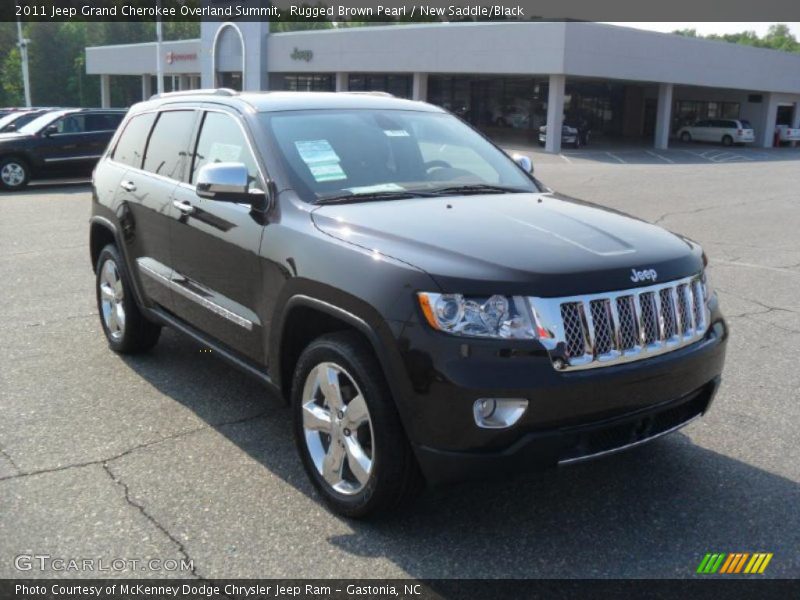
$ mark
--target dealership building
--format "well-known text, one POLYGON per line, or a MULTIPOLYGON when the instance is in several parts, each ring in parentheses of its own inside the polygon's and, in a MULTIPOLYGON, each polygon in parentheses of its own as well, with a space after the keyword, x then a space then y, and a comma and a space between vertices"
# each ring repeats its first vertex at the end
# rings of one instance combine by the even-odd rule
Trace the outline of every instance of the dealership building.
MULTIPOLYGON (((643 140, 657 148, 667 148, 679 127, 699 119, 741 118, 750 122, 756 131, 756 146, 772 147, 776 125, 800 126, 800 55, 596 23, 566 22, 443 23, 341 28, 270 34, 268 22, 202 22, 200 39, 163 42, 160 51, 155 43, 86 48, 86 73, 100 75, 103 106, 109 106, 114 76, 140 76, 143 99, 155 91, 155 74, 161 64, 167 90, 224 87, 245 90, 379 91, 440 105, 493 135, 532 141, 541 125, 558 132, 563 123, 578 124, 592 131, 592 138, 643 140)), ((560 136, 547 136, 547 150, 560 151, 560 136)))

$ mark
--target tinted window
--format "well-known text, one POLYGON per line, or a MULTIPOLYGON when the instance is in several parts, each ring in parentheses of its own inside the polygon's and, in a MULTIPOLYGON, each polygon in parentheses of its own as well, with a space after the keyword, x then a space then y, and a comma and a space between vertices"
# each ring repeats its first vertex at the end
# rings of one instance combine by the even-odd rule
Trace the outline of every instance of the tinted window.
POLYGON ((192 183, 196 183, 199 169, 206 164, 221 162, 234 162, 243 163, 247 166, 251 181, 256 181, 258 177, 258 170, 256 161, 251 152, 245 136, 240 126, 233 117, 220 113, 210 112, 206 114, 197 145, 192 178, 192 183))
POLYGON ((53 124, 57 129, 57 133, 62 134, 67 134, 86 133, 86 115, 80 114, 74 114, 65 117, 53 124))
POLYGON ((742 120, 740 121, 742 128, 747 129, 752 129, 752 126, 750 122, 746 120, 742 120))
POLYGON ((195 118, 195 111, 173 111, 161 113, 149 139, 144 164, 144 170, 174 179, 181 180, 186 170, 189 155, 187 149, 195 118))
POLYGON ((121 163, 138 168, 141 168, 145 148, 149 134, 156 117, 156 113, 149 113, 134 117, 127 124, 113 153, 113 158, 121 163))
POLYGON ((86 130, 90 132, 97 131, 114 131, 119 125, 123 117, 123 115, 119 113, 91 113, 86 115, 86 130))

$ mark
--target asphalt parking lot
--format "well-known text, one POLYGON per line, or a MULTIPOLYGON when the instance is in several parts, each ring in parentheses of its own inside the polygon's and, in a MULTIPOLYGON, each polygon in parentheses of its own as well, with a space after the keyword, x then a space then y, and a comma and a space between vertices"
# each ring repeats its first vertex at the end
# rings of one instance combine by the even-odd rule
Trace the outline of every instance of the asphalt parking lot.
POLYGON ((723 386, 709 415, 679 432, 635 450, 590 463, 506 481, 433 490, 395 517, 376 523, 353 522, 331 516, 318 501, 294 452, 287 407, 257 384, 177 334, 166 332, 152 354, 123 359, 108 350, 97 319, 88 249, 89 192, 86 185, 47 185, 0 197, 0 567, 0 577, 61 576, 61 572, 17 571, 13 558, 24 553, 66 558, 191 559, 194 569, 186 572, 138 571, 103 575, 231 577, 691 577, 705 552, 774 552, 765 577, 800 577, 800 392, 800 149, 763 150, 698 146, 656 152, 648 149, 566 151, 559 157, 533 152, 537 176, 556 190, 634 214, 700 241, 711 258, 711 273, 732 331, 723 386))

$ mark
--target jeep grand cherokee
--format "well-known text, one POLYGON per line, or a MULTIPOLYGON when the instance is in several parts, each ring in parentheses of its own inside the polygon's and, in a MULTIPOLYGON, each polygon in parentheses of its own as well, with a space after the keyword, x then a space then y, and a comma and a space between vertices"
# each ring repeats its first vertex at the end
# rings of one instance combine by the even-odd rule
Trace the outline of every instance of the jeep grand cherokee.
POLYGON ((178 329, 280 392, 291 403, 297 447, 310 479, 333 510, 354 517, 392 508, 414 493, 421 481, 438 482, 574 462, 634 446, 680 428, 707 411, 721 376, 727 332, 705 272, 705 256, 697 243, 625 215, 554 194, 532 176, 529 158, 514 160, 463 122, 436 106, 374 94, 291 93, 241 94, 220 90, 163 95, 133 107, 94 173, 91 254, 102 326, 111 348, 120 353, 143 352, 156 344, 162 325, 178 329))

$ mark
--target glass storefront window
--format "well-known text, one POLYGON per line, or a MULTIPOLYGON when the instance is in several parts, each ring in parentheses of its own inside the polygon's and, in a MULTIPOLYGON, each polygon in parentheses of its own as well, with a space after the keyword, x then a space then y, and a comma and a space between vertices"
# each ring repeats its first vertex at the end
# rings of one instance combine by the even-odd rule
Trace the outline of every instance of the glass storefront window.
POLYGON ((406 98, 411 98, 412 92, 412 75, 368 74, 350 74, 348 79, 348 89, 351 91, 380 91, 387 92, 397 97, 406 98))
POLYGON ((687 100, 680 100, 675 103, 673 114, 673 131, 677 131, 681 127, 692 124, 698 120, 713 118, 722 118, 737 119, 740 115, 740 103, 736 102, 730 102, 687 100))
POLYGON ((289 91, 334 91, 335 88, 333 75, 327 74, 286 74, 283 79, 283 89, 289 91))

